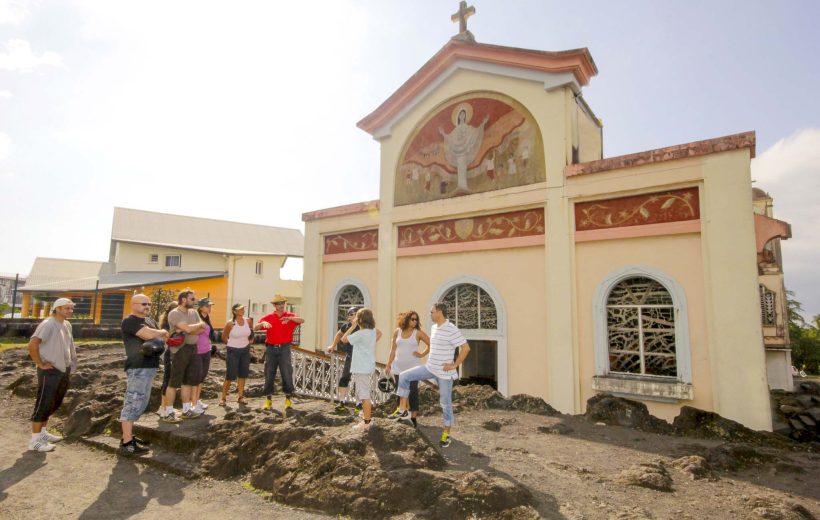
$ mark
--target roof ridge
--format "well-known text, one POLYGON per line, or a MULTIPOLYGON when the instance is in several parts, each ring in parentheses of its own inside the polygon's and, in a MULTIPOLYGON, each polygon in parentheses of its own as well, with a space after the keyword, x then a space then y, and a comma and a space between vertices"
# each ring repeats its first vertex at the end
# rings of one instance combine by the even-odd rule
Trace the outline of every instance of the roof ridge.
POLYGON ((145 210, 133 208, 127 208, 118 206, 114 206, 114 210, 122 210, 134 212, 146 213, 176 217, 203 220, 213 222, 218 222, 251 226, 255 226, 272 229, 277 229, 289 231, 297 231, 301 233, 301 229, 278 226, 273 226, 262 224, 235 221, 231 220, 217 219, 206 217, 202 217, 155 211, 145 210))

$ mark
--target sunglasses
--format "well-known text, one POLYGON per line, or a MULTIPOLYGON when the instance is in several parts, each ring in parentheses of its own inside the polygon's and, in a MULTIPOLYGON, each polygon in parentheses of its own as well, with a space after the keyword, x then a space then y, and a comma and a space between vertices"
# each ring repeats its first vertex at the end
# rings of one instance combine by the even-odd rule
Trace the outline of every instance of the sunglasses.
POLYGON ((141 306, 148 307, 152 306, 152 304, 150 303, 140 303, 141 306))
POLYGON ((419 320, 418 317, 414 317, 410 318, 410 321, 417 321, 419 320))

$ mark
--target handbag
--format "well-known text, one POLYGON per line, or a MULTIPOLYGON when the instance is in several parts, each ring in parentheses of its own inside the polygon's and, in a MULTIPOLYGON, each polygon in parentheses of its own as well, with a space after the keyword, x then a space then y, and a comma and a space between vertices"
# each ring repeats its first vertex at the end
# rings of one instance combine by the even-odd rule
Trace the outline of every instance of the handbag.
POLYGON ((180 347, 184 343, 185 339, 185 334, 180 332, 173 332, 166 342, 169 347, 180 347))

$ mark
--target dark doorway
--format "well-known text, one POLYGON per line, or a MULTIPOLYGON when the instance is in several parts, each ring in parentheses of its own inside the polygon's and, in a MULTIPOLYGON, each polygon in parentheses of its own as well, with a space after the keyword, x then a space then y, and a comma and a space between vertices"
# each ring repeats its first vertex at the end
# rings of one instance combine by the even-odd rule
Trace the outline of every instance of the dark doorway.
POLYGON ((497 342, 484 340, 468 340, 470 347, 470 353, 460 369, 461 380, 461 384, 475 384, 490 385, 497 390, 497 342))

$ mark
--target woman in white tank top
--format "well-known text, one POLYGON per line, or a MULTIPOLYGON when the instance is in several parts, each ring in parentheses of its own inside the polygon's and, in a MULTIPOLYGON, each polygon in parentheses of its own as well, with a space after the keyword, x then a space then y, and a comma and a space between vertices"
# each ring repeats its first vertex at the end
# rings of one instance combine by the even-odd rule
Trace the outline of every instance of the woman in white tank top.
POLYGON ((219 405, 225 406, 232 381, 237 381, 238 404, 242 406, 246 404, 244 393, 246 381, 249 375, 250 355, 250 339, 253 333, 249 321, 244 317, 245 307, 238 303, 233 305, 232 309, 233 319, 225 325, 222 334, 222 339, 227 343, 226 354, 226 375, 223 384, 222 393, 219 405))
MULTIPOLYGON (((393 334, 391 348, 385 372, 388 376, 392 375, 398 388, 400 373, 422 364, 419 346, 421 341, 429 346, 430 340, 427 334, 421 328, 419 314, 411 310, 399 315, 396 329, 393 334)), ((412 420, 415 426, 419 407, 418 390, 418 382, 413 382, 410 389, 409 402, 412 420)), ((398 408, 392 415, 396 415, 398 408)))

